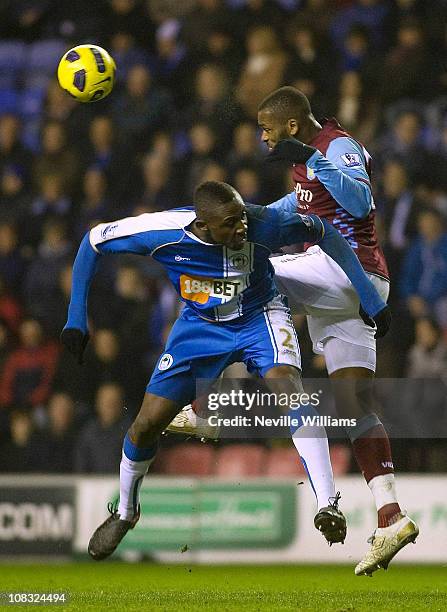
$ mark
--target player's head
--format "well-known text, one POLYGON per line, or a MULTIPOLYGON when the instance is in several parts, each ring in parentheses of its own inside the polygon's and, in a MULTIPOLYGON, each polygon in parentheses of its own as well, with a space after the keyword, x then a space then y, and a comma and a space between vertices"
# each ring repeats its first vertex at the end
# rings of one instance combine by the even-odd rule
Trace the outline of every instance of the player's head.
POLYGON ((197 218, 195 224, 196 228, 206 237, 206 241, 224 245, 235 250, 241 249, 247 238, 247 223, 244 203, 240 195, 233 187, 226 183, 218 181, 207 181, 200 184, 196 189, 194 195, 194 204, 197 218))
POLYGON ((300 130, 312 117, 312 112, 308 98, 302 92, 295 88, 290 86, 285 86, 268 95, 260 104, 258 110, 258 123, 262 130, 262 139, 268 146, 271 150, 282 139, 293 137, 297 138, 300 130))

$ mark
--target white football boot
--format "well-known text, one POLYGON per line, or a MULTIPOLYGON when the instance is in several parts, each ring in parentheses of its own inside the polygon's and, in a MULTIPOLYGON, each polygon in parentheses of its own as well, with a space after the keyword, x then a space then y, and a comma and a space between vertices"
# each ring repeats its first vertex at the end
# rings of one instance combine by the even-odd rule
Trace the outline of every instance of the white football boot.
POLYGON ((205 440, 207 439, 218 440, 220 427, 216 425, 210 425, 207 419, 199 417, 194 411, 191 405, 187 405, 173 419, 166 429, 167 432, 193 436, 205 440))
POLYGON ((380 568, 387 569, 390 562, 397 553, 405 546, 411 542, 414 543, 419 533, 419 529, 416 523, 403 513, 402 519, 385 528, 377 528, 374 533, 367 541, 372 544, 370 549, 362 560, 358 564, 355 569, 355 575, 361 575, 372 576, 372 573, 380 568))

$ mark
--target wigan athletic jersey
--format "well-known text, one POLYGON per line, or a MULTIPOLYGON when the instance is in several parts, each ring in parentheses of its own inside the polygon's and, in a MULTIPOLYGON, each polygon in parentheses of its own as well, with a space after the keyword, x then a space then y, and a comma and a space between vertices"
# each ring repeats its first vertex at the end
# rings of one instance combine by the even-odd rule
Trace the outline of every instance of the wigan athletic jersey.
POLYGON ((274 273, 268 257, 282 246, 302 242, 316 242, 322 238, 324 231, 320 220, 293 212, 270 210, 261 206, 246 205, 248 231, 247 240, 240 250, 234 250, 222 245, 203 242, 189 228, 197 216, 192 208, 175 209, 163 212, 147 213, 113 222, 100 224, 90 231, 90 244, 97 253, 132 253, 151 256, 164 266, 180 298, 201 317, 214 321, 229 321, 260 310, 278 293, 273 281, 274 273))
MULTIPOLYGON (((315 170, 303 164, 296 164, 293 169, 293 179, 295 183, 295 204, 299 213, 314 214, 327 219, 347 240, 357 255, 365 270, 388 279, 389 275, 384 255, 378 243, 375 225, 375 214, 374 205, 366 218, 356 219, 347 212, 341 203, 337 202, 325 185, 329 187, 338 180, 334 172, 324 167, 324 163, 317 162, 315 170)), ((309 144, 319 150, 329 161, 346 175, 370 186, 370 173, 371 159, 365 148, 342 129, 336 120, 332 118, 324 122, 322 129, 309 144)), ((350 197, 349 190, 345 189, 343 195, 345 203, 350 197)))

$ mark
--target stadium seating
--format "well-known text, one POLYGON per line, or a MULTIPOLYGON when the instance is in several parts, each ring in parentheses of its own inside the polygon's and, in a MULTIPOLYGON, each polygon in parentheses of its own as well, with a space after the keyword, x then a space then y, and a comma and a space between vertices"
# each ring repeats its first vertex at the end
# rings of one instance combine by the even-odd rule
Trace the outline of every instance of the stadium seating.
POLYGON ((263 446, 248 444, 234 444, 221 448, 217 454, 217 459, 216 474, 220 476, 229 477, 256 476, 262 476, 265 472, 265 465, 268 451, 263 446))
POLYGON ((0 90, 15 88, 19 83, 20 78, 25 65, 27 50, 27 45, 21 41, 9 40, 11 41, 0 41, 0 90))
POLYGON ((305 470, 294 447, 288 447, 286 448, 275 448, 269 451, 265 469, 265 475, 271 477, 288 477, 305 476, 305 470))
POLYGON ((163 466, 159 466, 164 474, 175 476, 209 476, 214 472, 215 462, 215 448, 210 444, 195 444, 183 443, 163 452, 163 466))
POLYGON ((46 40, 40 40, 35 42, 30 45, 28 50, 27 67, 29 72, 38 71, 53 76, 60 59, 63 54, 67 49, 67 45, 64 41, 57 39, 48 39, 46 40))
POLYGON ((351 459, 351 449, 343 444, 339 444, 335 445, 331 445, 330 450, 330 454, 333 471, 334 476, 340 476, 348 473, 350 467, 351 459))

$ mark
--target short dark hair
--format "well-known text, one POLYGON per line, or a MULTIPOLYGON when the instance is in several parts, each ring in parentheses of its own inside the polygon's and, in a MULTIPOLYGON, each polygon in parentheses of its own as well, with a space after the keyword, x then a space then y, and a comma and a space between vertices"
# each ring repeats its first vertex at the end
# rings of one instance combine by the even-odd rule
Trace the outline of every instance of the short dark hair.
POLYGON ((270 94, 260 103, 258 110, 268 110, 275 114, 281 122, 285 122, 289 119, 294 118, 300 119, 312 114, 310 104, 308 99, 303 92, 291 86, 284 86, 270 94))
POLYGON ((206 181, 197 186, 194 193, 194 206, 196 211, 197 217, 201 218, 206 217, 213 211, 222 206, 228 204, 234 200, 236 192, 232 186, 227 183, 218 181, 206 181))

